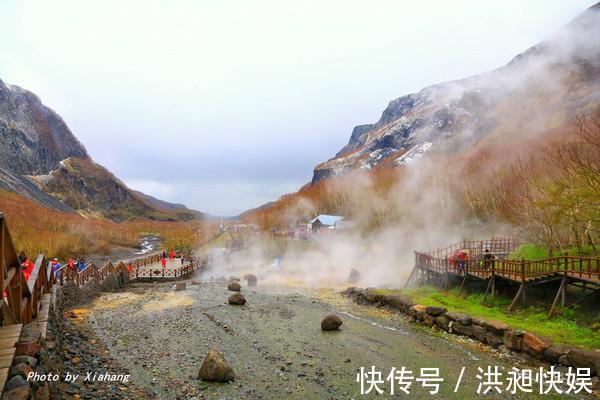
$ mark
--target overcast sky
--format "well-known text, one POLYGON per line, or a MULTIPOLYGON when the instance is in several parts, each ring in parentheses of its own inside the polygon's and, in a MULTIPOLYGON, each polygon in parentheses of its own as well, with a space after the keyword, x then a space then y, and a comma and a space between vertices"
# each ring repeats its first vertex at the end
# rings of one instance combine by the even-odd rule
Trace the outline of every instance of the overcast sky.
POLYGON ((54 1, 0 0, 0 79, 36 92, 45 103, 60 114, 96 161, 108 168, 131 187, 157 197, 217 215, 233 215, 295 190, 311 179, 313 166, 333 156, 348 140, 353 126, 376 121, 389 101, 441 81, 457 79, 499 67, 561 27, 595 1, 551 0, 450 1, 252 0, 174 0, 54 1))

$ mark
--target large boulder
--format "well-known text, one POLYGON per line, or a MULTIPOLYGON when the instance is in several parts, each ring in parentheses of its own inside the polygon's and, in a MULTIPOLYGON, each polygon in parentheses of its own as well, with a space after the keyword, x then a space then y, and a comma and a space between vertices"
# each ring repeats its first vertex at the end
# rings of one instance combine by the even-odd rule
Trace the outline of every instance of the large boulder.
POLYGON ((566 355, 570 352, 571 348, 567 346, 563 345, 553 345, 544 351, 544 359, 548 362, 554 364, 558 364, 560 363, 559 359, 564 355, 566 355))
POLYGON ((522 351, 523 345, 523 340, 524 332, 519 330, 509 330, 504 332, 503 339, 504 345, 507 349, 517 351, 522 351))
POLYGON ((472 317, 467 314, 458 312, 448 312, 444 315, 450 320, 455 321, 463 325, 471 325, 472 321, 472 317))
POLYGON ((442 329, 446 331, 449 331, 450 329, 449 325, 450 321, 443 315, 439 315, 441 316, 436 317, 436 325, 437 325, 442 329))
POLYGON ((439 316, 447 312, 447 309, 443 307, 429 306, 425 308, 427 309, 426 310, 427 314, 431 315, 435 317, 439 316))
POLYGON ((597 374, 600 370, 600 351, 594 351, 588 350, 572 349, 567 355, 569 361, 572 366, 578 368, 589 368, 592 374, 597 374))
POLYGON ((510 329, 510 328, 506 323, 499 321, 492 320, 490 321, 485 321, 484 320, 483 325, 488 331, 497 335, 503 336, 504 332, 510 329))
POLYGON ((227 287, 229 291, 240 292, 241 290, 241 286, 238 282, 234 281, 233 281, 229 283, 227 287))
POLYGON ((503 337, 496 334, 488 331, 485 336, 485 339, 488 344, 494 348, 496 348, 503 344, 503 337))
POLYGON ((414 304, 408 296, 401 294, 393 294, 384 296, 384 303, 389 306, 398 310, 405 313, 408 313, 410 307, 414 305, 414 304))
POLYGON ((476 339, 481 342, 486 343, 486 337, 487 331, 483 326, 475 324, 472 324, 473 336, 476 339))
POLYGON ((325 317, 321 322, 321 329, 326 331, 337 330, 343 323, 343 322, 340 317, 337 316, 337 315, 331 314, 325 317))
POLYGON ((526 332, 523 337, 523 350, 539 359, 544 359, 544 351, 551 346, 551 342, 541 338, 529 332, 526 332))
POLYGON ((221 353, 214 349, 209 349, 200 368, 198 376, 202 380, 214 382, 227 382, 235 380, 235 374, 231 366, 227 362, 221 353))
POLYGON ((417 318, 420 314, 422 316, 426 311, 426 306, 417 304, 415 304, 409 308, 409 315, 413 316, 417 318))
POLYGON ((235 293, 228 298, 228 303, 231 305, 244 305, 246 302, 246 300, 244 296, 239 293, 235 293))
POLYGON ((465 325, 457 321, 453 321, 449 324, 451 324, 451 329, 452 331, 464 336, 468 336, 470 337, 474 335, 472 325, 465 325))

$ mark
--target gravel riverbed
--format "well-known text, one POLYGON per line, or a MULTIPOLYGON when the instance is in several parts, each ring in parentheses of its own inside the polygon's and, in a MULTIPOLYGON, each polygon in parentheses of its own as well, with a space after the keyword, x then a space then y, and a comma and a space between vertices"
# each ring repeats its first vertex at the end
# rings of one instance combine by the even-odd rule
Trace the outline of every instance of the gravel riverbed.
MULTIPOLYGON (((301 289, 262 287, 241 289, 248 302, 243 306, 227 305, 228 292, 225 285, 213 284, 191 285, 189 281, 185 291, 173 291, 173 284, 133 284, 125 292, 104 294, 90 306, 89 315, 81 324, 95 332, 95 339, 86 336, 86 340, 99 340, 113 359, 131 374, 132 382, 109 398, 222 399, 331 399, 372 398, 374 392, 366 396, 361 395, 357 375, 361 368, 381 370, 383 383, 379 385, 387 398, 403 398, 396 387, 396 397, 390 395, 390 386, 386 378, 392 367, 411 369, 416 379, 421 368, 439 368, 442 379, 437 399, 477 399, 477 367, 498 366, 505 373, 514 366, 521 368, 535 368, 509 356, 496 353, 471 341, 432 332, 403 321, 401 316, 382 310, 353 304, 332 290, 309 291, 301 289), (236 373, 235 382, 223 384, 204 382, 196 376, 208 348, 220 350, 236 373), (339 331, 323 332, 320 327, 321 318, 330 313, 337 313, 344 321, 339 331), (466 367, 459 389, 454 392, 462 367, 466 367)), ((418 399, 432 398, 428 389, 414 380, 409 398, 418 399)), ((487 397, 496 398, 516 398, 508 392, 487 397)), ((518 398, 537 398, 535 394, 521 394, 518 398)))

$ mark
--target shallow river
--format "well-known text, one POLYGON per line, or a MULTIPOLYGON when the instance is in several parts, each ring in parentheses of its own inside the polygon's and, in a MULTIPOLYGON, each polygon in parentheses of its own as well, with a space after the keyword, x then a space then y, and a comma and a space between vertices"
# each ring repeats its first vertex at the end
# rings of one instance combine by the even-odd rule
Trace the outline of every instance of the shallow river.
MULTIPOLYGON (((242 307, 225 304, 230 293, 221 285, 193 285, 188 284, 187 290, 174 292, 171 284, 135 284, 127 292, 103 295, 93 306, 92 320, 98 334, 109 345, 113 356, 117 358, 131 371, 133 381, 155 391, 160 398, 288 399, 407 398, 469 399, 477 397, 477 367, 499 366, 504 373, 512 367, 535 368, 491 352, 467 340, 443 336, 405 322, 398 315, 353 304, 331 290, 310 291, 268 288, 242 289, 248 303, 242 307), (438 368, 443 379, 438 394, 432 396, 422 383, 413 381, 409 396, 401 395, 396 385, 396 397, 390 395, 390 384, 386 379, 392 367, 409 369, 417 379, 421 368, 438 368), (208 348, 216 348, 222 352, 235 371, 236 381, 228 384, 207 383, 197 379, 198 370, 208 348), (383 383, 378 385, 385 396, 361 395, 357 374, 362 366, 369 371, 373 365, 382 373, 383 383), (320 320, 330 312, 337 312, 345 323, 337 332, 321 332, 320 320), (458 392, 454 392, 462 367, 466 367, 458 392)), ((487 397, 497 398, 516 398, 507 392, 487 397)), ((521 394, 518 398, 536 398, 521 394)))

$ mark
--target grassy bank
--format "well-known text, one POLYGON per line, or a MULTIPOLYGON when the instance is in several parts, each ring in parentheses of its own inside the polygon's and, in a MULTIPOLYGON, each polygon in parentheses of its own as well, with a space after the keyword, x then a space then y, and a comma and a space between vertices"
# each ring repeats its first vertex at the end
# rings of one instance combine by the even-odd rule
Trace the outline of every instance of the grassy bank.
MULTIPOLYGON (((509 253, 508 259, 517 260, 525 259, 526 260, 539 260, 551 257, 550 256, 547 247, 533 244, 523 244, 516 250, 510 254, 509 253)), ((581 250, 576 247, 571 247, 554 251, 553 257, 568 256, 595 257, 600 256, 600 251, 589 245, 584 245, 581 250)))
POLYGON ((409 288, 401 290, 387 290, 379 289, 375 291, 381 294, 396 294, 401 293, 410 297, 414 303, 430 306, 439 306, 447 308, 449 311, 462 312, 485 319, 502 321, 514 328, 531 332, 547 338, 556 343, 569 344, 587 348, 596 349, 600 348, 600 332, 591 326, 598 326, 599 321, 597 316, 595 322, 575 309, 563 309, 558 315, 549 320, 546 308, 532 307, 511 312, 505 311, 511 300, 499 297, 486 299, 488 305, 482 305, 483 294, 472 294, 468 296, 459 296, 456 290, 441 293, 437 288, 425 286, 416 288, 409 288))

